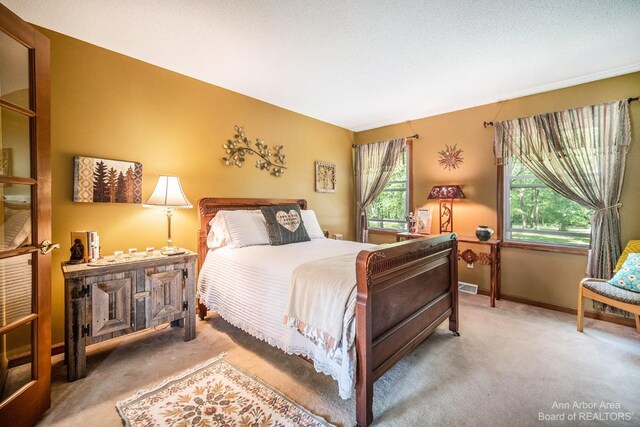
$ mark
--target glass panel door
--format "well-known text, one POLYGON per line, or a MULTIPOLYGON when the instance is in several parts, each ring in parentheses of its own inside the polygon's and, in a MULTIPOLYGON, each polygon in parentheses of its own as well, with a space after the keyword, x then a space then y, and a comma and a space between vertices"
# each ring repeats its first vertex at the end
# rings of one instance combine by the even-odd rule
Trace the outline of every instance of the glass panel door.
POLYGON ((29 62, 29 49, 21 43, 19 43, 6 33, 0 31, 0 98, 26 109, 31 109, 30 101, 29 62))
POLYGON ((50 112, 49 45, 48 39, 0 4, 0 420, 11 420, 12 425, 33 425, 50 405, 51 338, 50 301, 50 256, 42 251, 39 243, 50 238, 50 155, 49 128, 50 112))

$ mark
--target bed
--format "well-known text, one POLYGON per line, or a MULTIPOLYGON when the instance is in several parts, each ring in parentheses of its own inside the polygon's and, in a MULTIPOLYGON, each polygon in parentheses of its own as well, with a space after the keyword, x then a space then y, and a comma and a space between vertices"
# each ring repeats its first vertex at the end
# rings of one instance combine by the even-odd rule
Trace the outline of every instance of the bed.
POLYGON ((288 353, 300 355, 312 361, 317 371, 330 375, 337 380, 341 397, 349 398, 355 384, 356 416, 357 423, 365 427, 372 422, 373 383, 405 355, 428 337, 431 332, 448 318, 451 332, 458 333, 457 244, 455 233, 380 246, 320 239, 280 246, 250 246, 234 249, 221 247, 211 251, 207 242, 211 221, 218 212, 256 210, 263 206, 296 205, 303 211, 307 206, 306 200, 205 198, 198 202, 200 225, 198 236, 199 266, 199 317, 204 320, 208 306, 232 324, 288 353), (339 347, 330 353, 285 324, 283 318, 292 270, 312 259, 328 255, 354 256, 356 286, 349 298, 342 322, 342 337, 339 347), (277 254, 275 263, 268 254, 277 254))

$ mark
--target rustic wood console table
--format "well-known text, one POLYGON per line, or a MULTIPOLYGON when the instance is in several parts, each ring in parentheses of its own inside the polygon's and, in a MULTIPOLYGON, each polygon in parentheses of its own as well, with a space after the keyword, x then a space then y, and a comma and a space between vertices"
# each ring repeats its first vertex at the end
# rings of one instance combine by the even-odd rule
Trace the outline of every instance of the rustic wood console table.
POLYGON ((195 338, 195 296, 196 280, 195 265, 198 255, 189 251, 179 255, 166 256, 158 254, 151 256, 138 255, 127 259, 120 259, 109 262, 101 260, 96 266, 85 264, 63 264, 62 269, 65 280, 65 356, 68 380, 73 381, 86 376, 86 346, 168 322, 174 322, 184 327, 185 342, 195 338))

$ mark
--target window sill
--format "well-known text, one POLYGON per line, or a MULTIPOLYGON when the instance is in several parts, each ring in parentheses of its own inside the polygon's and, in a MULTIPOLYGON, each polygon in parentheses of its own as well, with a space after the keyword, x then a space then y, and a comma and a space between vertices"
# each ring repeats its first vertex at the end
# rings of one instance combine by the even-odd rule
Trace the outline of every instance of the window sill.
POLYGON ((501 245, 502 248, 513 248, 525 250, 539 251, 557 253, 579 255, 588 255, 589 248, 583 248, 566 246, 542 244, 543 243, 531 243, 508 241, 503 241, 501 245))
POLYGON ((406 230, 392 230, 374 229, 368 229, 369 234, 387 235, 391 235, 395 236, 398 233, 402 232, 406 232, 406 230))

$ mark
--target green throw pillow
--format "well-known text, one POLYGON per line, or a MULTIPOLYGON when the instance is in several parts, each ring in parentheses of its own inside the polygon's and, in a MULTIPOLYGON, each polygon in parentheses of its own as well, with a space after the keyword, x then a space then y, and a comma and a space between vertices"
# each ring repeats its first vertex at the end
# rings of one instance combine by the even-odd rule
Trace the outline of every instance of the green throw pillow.
POLYGON ((630 253, 627 257, 624 263, 620 269, 608 283, 609 283, 620 288, 635 292, 640 292, 640 253, 630 253))
POLYGON ((266 221, 270 244, 274 246, 306 241, 310 240, 302 219, 300 208, 298 205, 278 205, 274 206, 260 207, 266 221))

